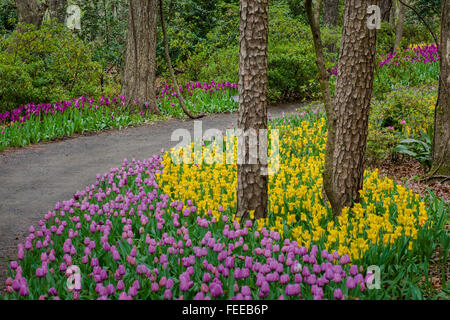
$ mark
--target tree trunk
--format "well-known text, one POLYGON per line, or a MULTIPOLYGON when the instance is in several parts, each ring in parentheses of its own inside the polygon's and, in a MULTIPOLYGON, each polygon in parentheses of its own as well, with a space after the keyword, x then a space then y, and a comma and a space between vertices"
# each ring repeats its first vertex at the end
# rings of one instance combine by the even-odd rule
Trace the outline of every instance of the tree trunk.
POLYGON ((324 188, 333 210, 335 216, 340 215, 343 207, 352 205, 352 201, 358 202, 360 197, 359 192, 363 185, 364 160, 368 128, 369 109, 373 85, 373 75, 375 60, 376 36, 376 29, 369 29, 366 24, 369 16, 366 12, 368 6, 377 4, 377 0, 346 0, 343 31, 342 36, 334 105, 335 123, 335 132, 328 132, 328 138, 331 142, 327 144, 326 153, 330 153, 331 147, 332 157, 326 157, 324 175, 324 188))
POLYGON ((324 0, 323 3, 323 23, 326 25, 335 27, 338 25, 339 15, 339 0, 324 0))
POLYGON ((156 92, 155 88, 156 68, 156 40, 157 34, 158 0, 152 0, 142 1, 130 0, 127 35, 127 45, 125 59, 125 68, 122 81, 122 95, 125 96, 130 107, 136 111, 144 109, 144 105, 147 104, 151 112, 155 114, 160 113, 156 103, 156 92))
POLYGON ((18 23, 34 24, 38 29, 41 25, 44 13, 44 7, 35 0, 15 0, 18 16, 18 23))
POLYGON ((57 19, 59 23, 63 24, 65 21, 66 12, 67 4, 67 0, 52 0, 48 1, 48 6, 50 18, 55 19, 57 19))
POLYGON ((380 0, 380 4, 379 4, 381 12, 381 17, 383 22, 384 21, 389 22, 390 17, 390 13, 392 6, 392 0, 380 0))
MULTIPOLYGON (((241 0, 240 7, 240 24, 239 79, 239 111, 238 128, 246 133, 250 133, 254 130, 252 138, 256 132, 257 148, 260 149, 260 144, 265 142, 259 139, 261 130, 267 130, 267 92, 268 78, 267 74, 268 52, 268 0, 241 0)), ((249 216, 249 211, 254 210, 254 215, 256 219, 267 217, 268 191, 268 177, 265 172, 267 165, 261 158, 253 154, 249 155, 250 149, 249 141, 242 136, 245 141, 238 152, 245 152, 245 160, 243 164, 238 163, 237 210, 237 216, 243 219, 249 216), (255 164, 249 164, 250 160, 256 157, 255 164)))
POLYGON ((406 7, 400 3, 399 6, 399 13, 397 25, 396 30, 396 37, 395 41, 394 50, 397 50, 400 46, 403 34, 404 25, 405 19, 405 15, 406 7))
POLYGON ((442 0, 441 26, 440 71, 438 102, 435 111, 434 133, 433 148, 433 164, 431 172, 433 176, 441 176, 450 177, 450 91, 450 0, 442 0))

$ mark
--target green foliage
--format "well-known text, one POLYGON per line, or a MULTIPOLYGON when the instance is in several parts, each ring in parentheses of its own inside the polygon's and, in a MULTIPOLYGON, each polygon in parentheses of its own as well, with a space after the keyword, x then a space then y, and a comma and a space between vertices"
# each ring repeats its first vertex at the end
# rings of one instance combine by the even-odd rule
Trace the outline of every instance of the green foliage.
POLYGON ((366 150, 366 158, 368 163, 375 163, 389 157, 393 156, 393 150, 398 144, 402 136, 397 131, 391 130, 387 128, 377 129, 369 127, 366 150))
MULTIPOLYGON (((407 48, 410 44, 431 43, 435 43, 432 35, 428 29, 424 24, 417 20, 417 15, 414 18, 415 23, 405 23, 403 35, 401 45, 402 48, 407 48)), ((439 41, 440 33, 440 20, 431 20, 427 21, 439 41)))
POLYGON ((404 139, 415 138, 420 135, 420 132, 429 132, 433 126, 434 110, 437 95, 436 88, 418 87, 414 88, 405 88, 399 89, 388 94, 384 97, 372 103, 369 121, 369 130, 367 142, 367 158, 369 162, 375 162, 394 155, 394 150, 404 139))
POLYGON ((156 117, 148 113, 142 115, 131 112, 127 106, 123 106, 118 103, 112 105, 97 107, 88 107, 87 102, 85 107, 79 109, 75 107, 68 108, 63 112, 56 111, 54 114, 44 115, 42 111, 40 115, 31 115, 30 119, 22 123, 18 124, 18 122, 6 127, 0 126, 0 151, 8 147, 20 147, 44 141, 54 140, 58 138, 89 132, 105 130, 113 128, 119 129, 133 125, 142 124, 155 119, 156 117))
POLYGON ((421 62, 416 63, 410 62, 415 55, 412 50, 400 50, 389 66, 380 66, 378 63, 386 59, 386 55, 382 56, 379 56, 374 73, 374 82, 373 95, 376 97, 381 97, 386 94, 398 89, 402 90, 405 87, 413 87, 425 85, 432 86, 436 85, 439 77, 439 63, 435 62, 430 64, 421 62))
POLYGON ((287 3, 289 7, 290 13, 293 17, 299 18, 303 18, 305 23, 307 22, 307 20, 304 0, 287 0, 287 3))
MULTIPOLYGON (((288 6, 279 4, 271 6, 269 14, 268 82, 269 101, 276 102, 294 100, 303 100, 316 97, 320 90, 319 84, 317 80, 317 68, 315 62, 315 55, 309 27, 297 19, 290 17, 288 6)), ((228 23, 221 24, 212 30, 207 36, 208 42, 197 45, 195 53, 189 56, 188 60, 178 63, 178 69, 183 71, 181 78, 186 81, 190 80, 209 81, 213 79, 217 81, 226 81, 237 82, 238 78, 239 50, 238 38, 239 6, 229 6, 227 12, 230 12, 228 23)))
POLYGON ((82 40, 86 43, 94 43, 93 52, 93 59, 99 62, 105 72, 111 71, 111 69, 120 70, 124 63, 125 43, 128 18, 128 1, 124 0, 102 0, 98 1, 80 0, 78 3, 82 11, 82 31, 79 35, 82 40))
POLYGON ((0 35, 8 34, 9 33, 14 30, 17 22, 17 12, 14 1, 12 0, 1 0, 0 3, 0 35))
POLYGON ((441 0, 414 0, 412 4, 413 4, 418 13, 425 18, 431 19, 429 18, 439 17, 441 12, 441 0))
POLYGON ((393 29, 393 26, 387 22, 382 22, 381 28, 377 31, 377 52, 384 53, 393 51, 394 43, 395 43, 396 31, 394 27, 393 29))
POLYGON ((75 36, 63 26, 45 22, 38 31, 33 25, 22 25, 24 32, 20 33, 15 31, 4 40, 1 40, 0 67, 0 111, 10 110, 22 104, 33 102, 46 102, 50 103, 83 95, 97 95, 99 91, 101 69, 98 63, 92 60, 92 47, 83 43, 79 38, 75 36))
POLYGON ((432 158, 432 139, 428 134, 421 130, 420 134, 420 138, 418 137, 415 139, 406 139, 402 140, 398 146, 394 150, 394 152, 410 156, 420 162, 423 167, 427 169, 431 168, 432 158))

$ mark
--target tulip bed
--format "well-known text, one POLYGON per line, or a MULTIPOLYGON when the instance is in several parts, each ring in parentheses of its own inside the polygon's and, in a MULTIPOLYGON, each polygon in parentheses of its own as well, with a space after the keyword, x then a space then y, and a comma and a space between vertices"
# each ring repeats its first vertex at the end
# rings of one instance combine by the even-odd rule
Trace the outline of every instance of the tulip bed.
POLYGON ((6 299, 358 299, 417 297, 417 282, 411 277, 418 272, 416 260, 431 256, 435 241, 442 233, 446 218, 446 205, 437 200, 428 207, 423 199, 388 179, 380 179, 377 172, 367 172, 361 204, 351 209, 346 208, 339 219, 334 220, 321 195, 321 174, 326 133, 326 121, 320 113, 306 113, 296 117, 272 121, 271 130, 278 129, 280 134, 280 171, 269 179, 269 219, 239 222, 234 216, 236 177, 236 166, 224 164, 191 164, 175 165, 167 151, 143 161, 125 159, 122 166, 97 177, 95 184, 75 193, 74 198, 56 204, 53 210, 45 214, 38 227, 31 227, 24 243, 18 246, 17 260, 10 263, 10 277, 6 280, 7 290, 6 299), (374 276, 367 272, 367 266, 378 265, 382 272, 382 290, 368 290, 368 284, 374 276), (80 283, 68 289, 68 268, 74 264, 80 268, 80 283), (406 280, 407 289, 396 289, 406 280), (392 268, 396 270, 397 283, 392 277, 392 268))
MULTIPOLYGON (((125 97, 102 97, 96 100, 84 97, 52 104, 30 104, 22 106, 10 112, 0 113, 0 151, 8 147, 17 147, 54 139, 88 131, 96 131, 114 128, 121 128, 141 124, 159 119, 157 117, 149 113, 148 109, 139 113, 134 113, 129 109, 125 97)), ((219 83, 212 81, 208 83, 188 83, 180 88, 186 102, 187 108, 193 113, 204 112, 208 113, 225 112, 236 110, 237 104, 231 97, 237 94, 237 85, 229 82, 219 83)), ((157 98, 157 102, 161 112, 162 116, 177 117, 184 116, 175 92, 172 86, 166 85, 161 91, 157 98)))

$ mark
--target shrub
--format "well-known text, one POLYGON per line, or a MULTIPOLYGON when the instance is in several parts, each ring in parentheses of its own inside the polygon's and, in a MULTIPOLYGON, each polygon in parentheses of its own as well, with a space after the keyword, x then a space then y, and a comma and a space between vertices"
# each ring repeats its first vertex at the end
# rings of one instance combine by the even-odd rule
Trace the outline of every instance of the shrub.
POLYGON ((421 131, 420 136, 415 139, 405 139, 400 142, 401 144, 397 146, 394 150, 394 152, 408 155, 419 161, 422 166, 426 169, 431 168, 432 162, 432 140, 430 136, 425 132, 421 131))
POLYGON ((383 99, 372 102, 371 111, 369 122, 369 131, 367 143, 367 157, 369 162, 375 162, 393 155, 394 148, 399 145, 402 139, 413 138, 419 135, 421 131, 429 132, 433 125, 435 103, 436 103, 436 88, 405 88, 399 89, 388 94, 383 99))
MULTIPOLYGON (((317 78, 317 68, 315 62, 315 55, 309 27, 300 21, 291 17, 287 5, 275 5, 270 8, 269 31, 268 66, 268 86, 269 99, 272 103, 283 101, 303 100, 316 97, 320 90, 317 78)), ((197 80, 202 81, 208 81, 213 80, 238 82, 239 46, 237 33, 230 31, 233 26, 237 28, 236 24, 231 23, 225 27, 221 26, 220 33, 216 27, 208 35, 208 42, 197 45, 196 50, 189 58, 178 67, 183 73, 180 77, 185 81, 197 80)), ((326 38, 336 42, 336 36, 329 32, 326 38)))
POLYGON ((17 21, 17 12, 14 1, 12 0, 2 0, 0 3, 0 35, 8 34, 9 32, 13 31, 16 25, 17 21))
POLYGON ((22 25, 24 32, 20 33, 15 31, 8 37, 0 42, 1 51, 0 58, 0 87, 2 91, 0 98, 0 111, 8 111, 22 104, 32 102, 47 102, 51 103, 83 95, 91 96, 99 94, 101 69, 99 64, 92 61, 91 46, 84 44, 79 38, 74 36, 63 26, 45 22, 38 31, 33 25, 22 25))

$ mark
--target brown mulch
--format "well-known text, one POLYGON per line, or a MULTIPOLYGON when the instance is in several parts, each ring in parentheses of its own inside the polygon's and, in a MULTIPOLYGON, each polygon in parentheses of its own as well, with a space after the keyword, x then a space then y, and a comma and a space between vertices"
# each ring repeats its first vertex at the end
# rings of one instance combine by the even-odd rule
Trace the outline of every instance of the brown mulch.
POLYGON ((403 185, 411 190, 415 193, 419 194, 424 197, 428 194, 427 188, 433 192, 437 196, 442 199, 447 203, 450 203, 450 183, 446 182, 442 183, 438 182, 424 182, 422 180, 426 173, 420 163, 412 159, 404 159, 403 161, 395 162, 390 160, 386 160, 381 163, 374 165, 370 165, 368 168, 372 170, 378 168, 381 177, 388 177, 392 179, 397 183, 403 185))

